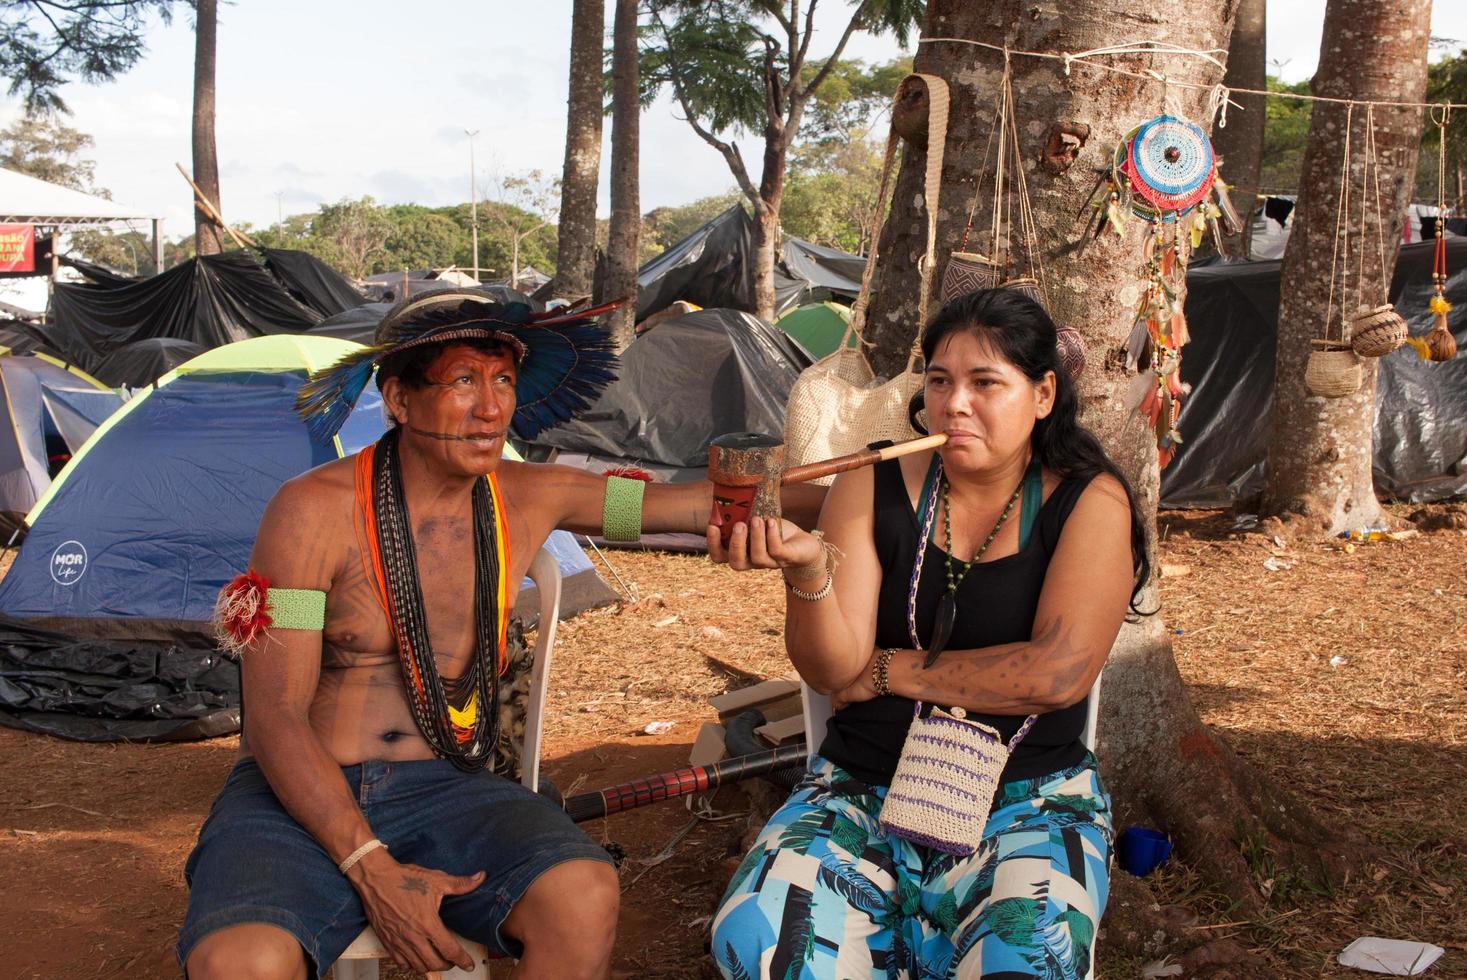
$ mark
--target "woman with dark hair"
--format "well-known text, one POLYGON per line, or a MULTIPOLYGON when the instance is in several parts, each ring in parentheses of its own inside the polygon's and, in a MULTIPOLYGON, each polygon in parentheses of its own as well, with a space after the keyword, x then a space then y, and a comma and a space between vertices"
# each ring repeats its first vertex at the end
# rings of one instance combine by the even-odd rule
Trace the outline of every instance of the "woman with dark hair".
POLYGON ((1089 977, 1094 940, 1107 895, 1112 836, 1110 804, 1082 734, 1091 690, 1127 612, 1149 575, 1145 536, 1130 487, 1094 437, 1078 425, 1076 388, 1061 366, 1054 325, 1041 305, 1014 291, 982 290, 952 300, 923 333, 925 426, 949 437, 942 448, 842 474, 829 491, 816 533, 757 518, 736 528, 726 552, 710 532, 710 553, 735 568, 781 568, 787 587, 786 649, 808 686, 830 696, 835 711, 804 779, 768 824, 733 879, 712 925, 714 957, 727 977, 1089 977), (964 857, 884 827, 880 819, 915 711, 930 713, 934 707, 991 727, 1012 748, 993 799, 969 814, 982 828, 981 845, 964 857))

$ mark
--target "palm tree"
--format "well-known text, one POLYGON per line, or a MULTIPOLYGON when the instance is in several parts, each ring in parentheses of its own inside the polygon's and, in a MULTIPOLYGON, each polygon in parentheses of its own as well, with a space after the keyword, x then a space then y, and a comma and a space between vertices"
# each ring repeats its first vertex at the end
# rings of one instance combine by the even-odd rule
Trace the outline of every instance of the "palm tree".
MULTIPOLYGON (((216 209, 221 207, 215 131, 215 101, 217 0, 196 0, 196 48, 192 129, 192 148, 194 180, 200 192, 216 209)), ((195 202, 195 241, 197 255, 217 254, 222 251, 221 227, 195 202)))
POLYGON ((558 294, 574 298, 592 293, 595 264, 597 186, 601 159, 604 29, 604 0, 575 0, 573 8, 569 76, 568 121, 559 218, 557 261, 554 289, 558 294))

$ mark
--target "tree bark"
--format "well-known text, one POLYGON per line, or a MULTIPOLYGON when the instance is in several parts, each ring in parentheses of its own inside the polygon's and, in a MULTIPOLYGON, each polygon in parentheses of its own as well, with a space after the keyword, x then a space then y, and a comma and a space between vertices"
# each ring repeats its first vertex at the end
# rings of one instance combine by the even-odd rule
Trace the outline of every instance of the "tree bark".
MULTIPOLYGON (((1245 256, 1261 177, 1266 115, 1266 96, 1236 93, 1231 99, 1239 105, 1229 109, 1227 125, 1214 132, 1215 149, 1221 161, 1219 172, 1233 188, 1232 201, 1243 223, 1237 234, 1225 236, 1225 247, 1229 255, 1245 256)), ((1230 88, 1267 89, 1265 34, 1266 18, 1266 0, 1240 0, 1230 42, 1224 85, 1230 88)))
MULTIPOLYGON (((1097 176, 1108 171, 1114 149, 1134 125, 1163 111, 1162 83, 1073 64, 1015 55, 1012 60, 1015 114, 1051 313, 1057 323, 1079 329, 1089 349, 1088 364, 1078 383, 1083 419, 1132 483, 1154 547, 1158 476, 1155 437, 1122 406, 1132 377, 1116 356, 1133 323, 1144 289, 1138 223, 1123 241, 1108 233, 1091 242, 1086 225, 1097 176), (1073 163, 1050 148, 1064 146, 1057 133, 1079 140, 1073 163)), ((1124 627, 1106 665, 1099 733, 1104 774, 1116 804, 1116 825, 1146 823, 1171 833, 1180 856, 1233 898, 1242 912, 1258 908, 1263 895, 1239 845, 1263 839, 1284 860, 1325 873, 1339 864, 1318 849, 1340 839, 1323 831, 1300 804, 1261 781, 1204 728, 1186 693, 1159 613, 1124 627)), ((918 260, 925 248, 927 205, 938 208, 938 284, 949 253, 960 245, 992 126, 1004 61, 1001 52, 960 43, 936 42, 919 46, 913 70, 946 78, 951 98, 940 202, 923 202, 924 150, 906 146, 889 219, 880 236, 878 271, 865 339, 876 344, 874 367, 883 374, 901 370, 917 328, 918 260)), ((1138 5, 1126 0, 1075 0, 1040 6, 1018 0, 976 4, 957 0, 929 0, 923 36, 965 39, 1022 51, 1079 51, 1151 38, 1191 50, 1225 47, 1235 4, 1196 4, 1175 0, 1138 5)), ((1223 73, 1203 59, 1140 54, 1096 59, 1135 73, 1156 69, 1175 82, 1212 86, 1223 73)), ((1210 129, 1203 92, 1171 86, 1170 93, 1193 120, 1210 129)), ((980 202, 975 228, 985 227, 992 197, 980 202)), ((1155 590, 1148 588, 1138 605, 1146 611, 1157 609, 1155 590)), ((1148 937, 1150 927, 1109 932, 1148 937)), ((984 197, 993 193, 991 162, 984 197)), ((1130 903, 1144 916, 1150 902, 1130 903)))
POLYGON ((637 32, 638 0, 617 0, 614 14, 611 176, 611 215, 608 236, 607 298, 625 298, 623 305, 611 315, 611 333, 618 350, 624 349, 634 339, 637 299, 637 277, 640 225, 639 186, 639 74, 637 32))
MULTIPOLYGON (((196 48, 192 126, 193 178, 203 195, 222 213, 215 134, 215 103, 217 0, 196 0, 196 48)), ((222 251, 222 229, 195 203, 195 247, 197 255, 212 255, 222 251)))
POLYGON ((602 140, 602 83, 604 40, 604 0, 575 0, 572 16, 567 133, 558 230, 558 245, 554 292, 572 299, 589 295, 593 289, 596 235, 596 204, 602 140))
MULTIPOLYGON (((1346 105, 1315 103, 1304 157, 1300 196, 1282 266, 1273 423, 1263 513, 1300 516, 1310 531, 1328 534, 1374 525, 1383 518, 1373 487, 1372 452, 1377 368, 1372 358, 1364 358, 1364 382, 1357 392, 1337 399, 1311 395, 1302 384, 1312 338, 1324 338, 1328 310, 1348 321, 1360 306, 1384 304, 1400 239, 1400 223, 1414 185, 1423 119, 1421 110, 1377 108, 1373 111, 1381 209, 1376 211, 1374 179, 1362 195, 1368 119, 1363 106, 1351 110, 1350 214, 1346 215, 1340 249, 1348 240, 1350 259, 1345 279, 1331 275, 1344 155, 1346 105), (1363 214, 1359 202, 1368 199, 1369 210, 1363 214), (1384 246, 1384 275, 1379 251, 1384 246)), ((1332 98, 1410 102, 1424 102, 1431 0, 1331 0, 1326 10, 1320 60, 1312 92, 1332 98)))

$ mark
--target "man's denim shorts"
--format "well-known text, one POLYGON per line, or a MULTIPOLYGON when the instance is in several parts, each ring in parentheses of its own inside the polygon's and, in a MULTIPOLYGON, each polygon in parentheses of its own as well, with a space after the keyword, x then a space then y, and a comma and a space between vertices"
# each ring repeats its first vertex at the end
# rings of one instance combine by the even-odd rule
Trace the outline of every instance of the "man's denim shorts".
MULTIPOLYGON (((514 905, 540 875, 560 863, 576 860, 611 861, 606 851, 581 832, 560 808, 516 783, 490 773, 464 773, 445 760, 369 762, 341 769, 375 836, 387 844, 395 860, 461 876, 486 871, 485 883, 469 894, 444 898, 440 917, 452 931, 486 945, 492 955, 518 956, 519 945, 499 931, 514 905)), ((250 923, 272 924, 292 934, 302 946, 313 976, 320 977, 368 923, 357 892, 317 842, 282 807, 254 759, 237 761, 201 830, 184 870, 191 897, 176 949, 181 966, 202 937, 221 928, 250 923)))

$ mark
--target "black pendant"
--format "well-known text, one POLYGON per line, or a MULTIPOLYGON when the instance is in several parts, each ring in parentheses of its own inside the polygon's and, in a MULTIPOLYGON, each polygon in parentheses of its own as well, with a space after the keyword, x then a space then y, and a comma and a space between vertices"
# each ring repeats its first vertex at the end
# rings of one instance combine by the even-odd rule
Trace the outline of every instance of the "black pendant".
POLYGON ((931 639, 923 665, 924 669, 930 668, 945 649, 951 637, 956 617, 956 601, 954 592, 945 590, 938 604, 931 639))

